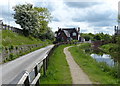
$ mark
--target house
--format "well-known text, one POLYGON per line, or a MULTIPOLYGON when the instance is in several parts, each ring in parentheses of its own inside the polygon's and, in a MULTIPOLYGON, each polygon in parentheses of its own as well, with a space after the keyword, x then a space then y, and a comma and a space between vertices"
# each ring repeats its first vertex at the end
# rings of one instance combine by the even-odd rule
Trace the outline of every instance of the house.
POLYGON ((80 30, 79 26, 78 28, 59 28, 58 26, 58 31, 55 32, 56 36, 56 41, 59 42, 65 42, 73 40, 79 40, 80 34, 79 35, 80 30))

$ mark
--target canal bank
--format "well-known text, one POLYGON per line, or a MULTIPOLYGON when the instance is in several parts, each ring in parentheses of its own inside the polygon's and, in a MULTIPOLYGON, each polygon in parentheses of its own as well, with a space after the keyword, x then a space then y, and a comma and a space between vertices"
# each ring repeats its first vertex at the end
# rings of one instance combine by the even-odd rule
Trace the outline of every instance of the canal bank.
POLYGON ((74 58, 74 59, 79 66, 84 70, 84 73, 85 71, 87 75, 88 73, 89 78, 94 82, 95 82, 94 84, 100 83, 101 84, 116 84, 120 83, 118 78, 117 75, 118 71, 115 69, 117 69, 116 65, 115 67, 109 67, 109 66, 105 64, 100 62, 100 63, 96 61, 96 60, 91 57, 89 53, 86 53, 87 50, 87 52, 92 50, 88 49, 92 46, 91 45, 86 43, 87 44, 82 44, 78 47, 79 46, 75 46, 69 49, 71 53, 74 58))

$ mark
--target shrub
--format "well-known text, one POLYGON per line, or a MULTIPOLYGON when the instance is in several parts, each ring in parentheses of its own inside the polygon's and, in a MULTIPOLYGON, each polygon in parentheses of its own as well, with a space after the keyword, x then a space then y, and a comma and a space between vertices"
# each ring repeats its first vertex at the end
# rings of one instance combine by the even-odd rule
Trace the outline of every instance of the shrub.
POLYGON ((9 47, 9 50, 13 50, 14 48, 13 44, 12 46, 11 44, 9 47))
POLYGON ((14 58, 14 54, 12 53, 10 53, 9 57, 10 59, 8 60, 13 60, 14 58))

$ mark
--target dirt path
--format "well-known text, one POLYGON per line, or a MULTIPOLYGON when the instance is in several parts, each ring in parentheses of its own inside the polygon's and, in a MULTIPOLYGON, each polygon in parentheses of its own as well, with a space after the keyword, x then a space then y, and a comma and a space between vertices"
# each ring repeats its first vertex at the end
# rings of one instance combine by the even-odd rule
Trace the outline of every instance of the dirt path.
POLYGON ((65 47, 67 48, 64 48, 64 52, 66 56, 66 59, 68 63, 70 70, 72 78, 73 85, 74 84, 92 84, 92 83, 89 79, 88 77, 79 66, 74 60, 71 54, 68 50, 69 47, 65 47))

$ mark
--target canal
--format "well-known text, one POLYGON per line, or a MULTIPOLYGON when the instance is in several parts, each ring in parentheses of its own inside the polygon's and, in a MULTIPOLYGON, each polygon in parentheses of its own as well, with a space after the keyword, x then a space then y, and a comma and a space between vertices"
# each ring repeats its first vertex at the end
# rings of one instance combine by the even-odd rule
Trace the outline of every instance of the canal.
POLYGON ((101 54, 103 55, 95 54, 91 54, 92 59, 93 58, 98 62, 104 62, 108 65, 110 66, 114 66, 115 64, 114 58, 113 60, 112 57, 108 54, 101 54))

